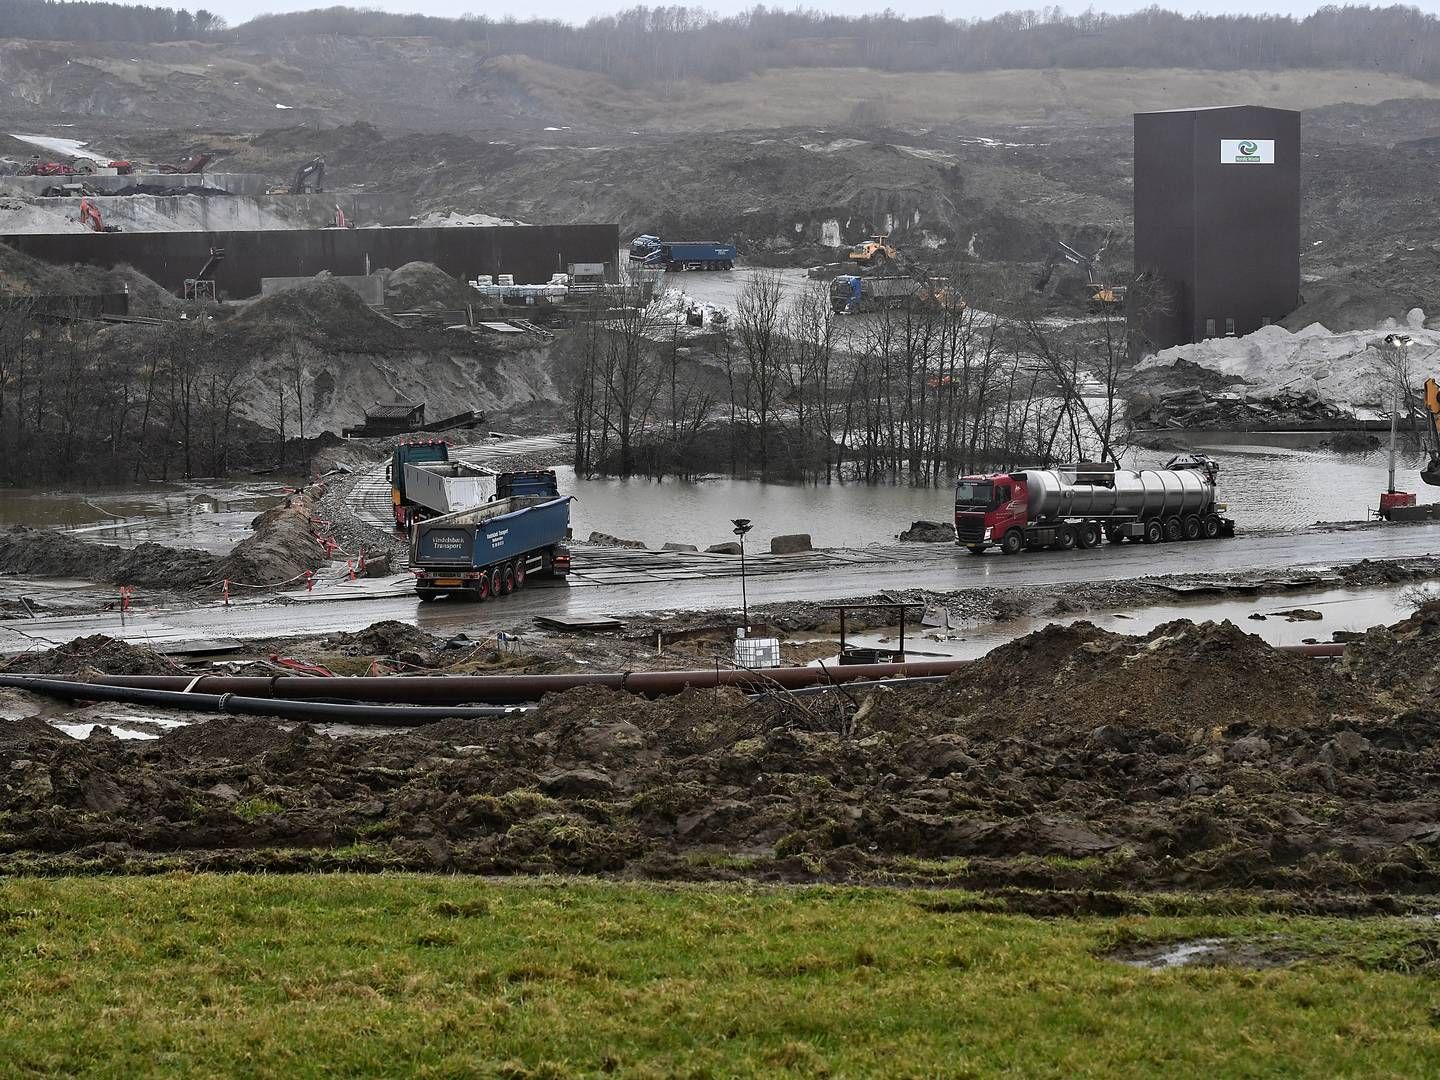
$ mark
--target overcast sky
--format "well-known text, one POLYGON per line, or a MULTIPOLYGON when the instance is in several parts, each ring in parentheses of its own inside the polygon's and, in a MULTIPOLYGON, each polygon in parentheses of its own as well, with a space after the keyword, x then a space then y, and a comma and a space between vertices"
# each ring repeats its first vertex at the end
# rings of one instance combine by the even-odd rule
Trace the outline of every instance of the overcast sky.
MULTIPOLYGON (((421 11, 433 16, 460 16, 471 12, 497 18, 510 15, 523 19, 539 16, 581 23, 592 17, 635 5, 629 2, 606 3, 601 0, 552 0, 543 7, 514 0, 492 0, 484 5, 473 0, 381 0, 377 2, 354 0, 353 6, 399 12, 421 11)), ((968 3, 939 5, 923 0, 825 0, 802 5, 840 14, 858 15, 889 9, 908 16, 942 14, 951 18, 988 17, 1008 10, 1045 8, 1047 0, 1008 3, 1003 0, 972 0, 968 3)), ((203 7, 222 15, 234 26, 262 13, 323 8, 338 0, 211 0, 207 4, 191 0, 171 0, 174 6, 203 7)), ((1309 14, 1321 4, 1282 0, 1215 0, 1206 4, 1187 0, 1161 2, 1159 6, 1189 13, 1201 12, 1309 14)), ((753 0, 706 0, 692 5, 726 15, 755 6, 753 0)), ((1095 8, 1112 13, 1124 13, 1150 6, 1153 0, 1119 0, 1113 3, 1094 4, 1095 8)), ((1413 5, 1430 12, 1438 9, 1440 0, 1421 0, 1413 5)), ((1079 3, 1064 5, 1068 11, 1083 11, 1089 4, 1079 3)), ((667 6, 664 0, 649 0, 647 7, 667 6)), ((776 3, 770 6, 791 7, 795 4, 776 3)), ((1373 0, 1383 6, 1392 0, 1373 0)))

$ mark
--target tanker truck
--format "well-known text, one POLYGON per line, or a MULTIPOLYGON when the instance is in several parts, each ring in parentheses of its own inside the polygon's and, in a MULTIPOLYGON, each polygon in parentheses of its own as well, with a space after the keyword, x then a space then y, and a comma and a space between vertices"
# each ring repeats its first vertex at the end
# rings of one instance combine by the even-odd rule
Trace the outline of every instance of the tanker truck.
POLYGON ((1084 463, 1048 469, 963 477, 956 483, 955 520, 957 542, 977 555, 994 545, 1007 555, 1024 550, 1094 548, 1104 539, 1115 545, 1128 540, 1150 544, 1234 536, 1234 521, 1222 516, 1226 507, 1215 500, 1219 465, 1207 457, 1186 455, 1172 459, 1163 469, 1133 471, 1120 469, 1113 463, 1084 463))

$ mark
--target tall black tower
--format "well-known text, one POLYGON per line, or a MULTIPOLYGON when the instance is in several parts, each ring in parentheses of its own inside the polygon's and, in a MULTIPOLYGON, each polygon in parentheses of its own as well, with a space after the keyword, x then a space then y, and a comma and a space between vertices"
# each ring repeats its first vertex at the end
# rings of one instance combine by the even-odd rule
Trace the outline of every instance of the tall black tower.
POLYGON ((1146 289, 1135 290, 1138 347, 1149 350, 1230 334, 1245 334, 1285 317, 1299 305, 1300 174, 1300 112, 1256 106, 1239 106, 1138 113, 1134 115, 1134 177, 1135 267, 1137 274, 1154 273, 1163 302, 1147 302, 1146 289))

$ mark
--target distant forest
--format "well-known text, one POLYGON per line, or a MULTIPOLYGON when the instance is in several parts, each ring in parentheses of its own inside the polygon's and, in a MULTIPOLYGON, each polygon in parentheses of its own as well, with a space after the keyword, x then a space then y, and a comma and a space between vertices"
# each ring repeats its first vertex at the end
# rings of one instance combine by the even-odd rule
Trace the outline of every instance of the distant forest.
POLYGON ((0 35, 53 40, 152 42, 205 38, 261 47, 302 37, 332 35, 367 38, 428 37, 474 48, 480 57, 517 54, 569 68, 602 73, 625 85, 692 80, 725 81, 768 69, 791 67, 860 66, 890 71, 978 71, 1000 69, 1154 67, 1229 69, 1359 68, 1440 81, 1440 19, 1413 7, 1327 6, 1308 16, 1183 15, 1155 7, 1128 15, 1066 14, 1059 8, 1013 12, 984 20, 908 19, 891 13, 854 17, 756 7, 745 14, 721 18, 696 7, 634 8, 578 26, 544 20, 522 22, 476 17, 453 19, 336 7, 260 17, 230 30, 212 13, 104 3, 63 3, 52 0, 0 0, 0 35))
POLYGON ((193 12, 183 9, 98 2, 57 2, 53 0, 0 0, 0 37, 52 41, 149 43, 212 38, 227 26, 223 18, 202 9, 193 12))

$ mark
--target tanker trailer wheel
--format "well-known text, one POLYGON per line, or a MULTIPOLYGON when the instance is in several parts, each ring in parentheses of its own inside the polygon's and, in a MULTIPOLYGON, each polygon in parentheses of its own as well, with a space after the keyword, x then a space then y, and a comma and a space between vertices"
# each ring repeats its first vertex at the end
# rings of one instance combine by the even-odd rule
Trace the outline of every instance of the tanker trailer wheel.
POLYGON ((1155 544, 1161 542, 1164 537, 1163 528, 1159 519, 1150 519, 1145 522, 1144 529, 1143 542, 1147 544, 1155 544))
POLYGON ((1183 520, 1184 539, 1188 541, 1198 539, 1202 536, 1203 530, 1203 526, 1199 517, 1195 515, 1190 515, 1183 520))
POLYGON ((1094 522, 1089 521, 1081 523, 1077 530, 1077 542, 1079 547, 1083 549, 1093 549, 1099 545, 1101 536, 1099 526, 1094 522))
POLYGON ((1167 542, 1176 542, 1182 539, 1184 532, 1183 525, 1178 517, 1170 517, 1165 520, 1163 527, 1164 540, 1167 542))
POLYGON ((1000 549, 1004 555, 1013 555, 1019 553, 1024 546, 1024 537, 1022 531, 1017 528, 1006 533, 1000 542, 1000 549))
POLYGON ((496 565, 489 573, 489 590, 491 595, 497 597, 501 596, 504 588, 504 576, 502 567, 496 565))
POLYGON ((1059 528, 1055 541, 1050 545, 1052 549, 1068 551, 1073 549, 1077 544, 1076 531, 1071 527, 1067 525, 1059 528))
POLYGON ((1120 529, 1115 526, 1106 526, 1104 529, 1105 540, 1110 544, 1120 544, 1123 540, 1123 535, 1120 529))
POLYGON ((1212 513, 1205 516, 1201 523, 1204 538, 1209 539, 1213 539, 1217 538, 1220 532, 1220 520, 1218 516, 1212 513))

